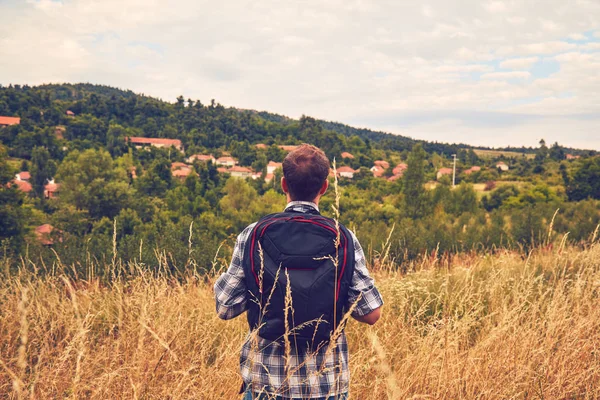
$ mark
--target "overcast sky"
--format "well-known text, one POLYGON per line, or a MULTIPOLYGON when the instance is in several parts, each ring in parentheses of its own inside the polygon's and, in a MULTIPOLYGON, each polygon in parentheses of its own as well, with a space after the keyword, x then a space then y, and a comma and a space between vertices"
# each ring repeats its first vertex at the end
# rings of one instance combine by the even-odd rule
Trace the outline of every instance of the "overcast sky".
POLYGON ((39 84, 53 82, 87 82, 110 85, 172 101, 180 94, 207 103, 213 98, 223 105, 274 112, 297 118, 303 114, 428 140, 495 146, 536 146, 540 138, 570 146, 600 150, 600 0, 516 0, 496 1, 474 0, 347 0, 263 1, 141 0, 0 0, 0 83, 39 84))

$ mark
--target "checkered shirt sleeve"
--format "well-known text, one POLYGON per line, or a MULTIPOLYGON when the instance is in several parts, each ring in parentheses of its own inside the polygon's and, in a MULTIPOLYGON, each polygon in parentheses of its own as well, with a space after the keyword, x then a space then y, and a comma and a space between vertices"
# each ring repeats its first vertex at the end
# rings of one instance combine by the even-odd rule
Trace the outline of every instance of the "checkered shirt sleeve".
POLYGON ((350 288, 349 287, 348 307, 356 302, 358 303, 352 314, 354 316, 363 316, 370 313, 384 304, 381 294, 375 286, 373 278, 369 274, 366 263, 364 252, 354 233, 350 232, 353 239, 355 251, 355 267, 350 288))
POLYGON ((217 315, 222 319, 228 320, 236 317, 247 310, 247 305, 248 291, 245 282, 242 260, 246 243, 255 223, 250 225, 238 235, 232 256, 230 265, 226 272, 219 277, 214 286, 217 315))

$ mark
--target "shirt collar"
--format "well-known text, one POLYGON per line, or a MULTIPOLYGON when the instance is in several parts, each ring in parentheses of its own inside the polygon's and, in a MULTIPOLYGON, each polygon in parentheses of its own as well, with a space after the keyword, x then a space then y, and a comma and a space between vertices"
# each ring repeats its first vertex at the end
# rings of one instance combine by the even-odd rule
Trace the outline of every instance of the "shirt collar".
POLYGON ((299 211, 304 211, 305 207, 310 207, 317 211, 319 211, 317 204, 307 201, 291 201, 286 205, 285 210, 293 209, 299 211))

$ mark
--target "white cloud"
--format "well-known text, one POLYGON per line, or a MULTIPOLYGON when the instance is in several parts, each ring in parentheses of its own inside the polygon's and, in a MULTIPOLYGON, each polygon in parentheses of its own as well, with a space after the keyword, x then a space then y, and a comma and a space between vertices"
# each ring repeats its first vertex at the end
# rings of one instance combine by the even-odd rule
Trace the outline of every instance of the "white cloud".
MULTIPOLYGON (((454 118, 464 112, 496 110, 519 114, 553 116, 549 109, 578 126, 587 126, 577 119, 581 112, 600 115, 598 42, 570 43, 566 39, 585 41, 584 32, 593 32, 600 38, 600 2, 582 0, 577 7, 565 7, 563 0, 546 0, 543 7, 534 7, 528 2, 466 0, 458 3, 441 0, 428 0, 425 4, 416 2, 344 0, 290 2, 237 0, 209 3, 187 0, 168 3, 156 0, 71 0, 67 2, 0 0, 0 84, 86 81, 108 84, 171 100, 180 94, 207 102, 212 98, 226 105, 267 110, 297 117, 303 114, 334 120, 370 121, 371 128, 387 126, 376 118, 380 115, 401 115, 427 110, 459 122, 465 132, 475 132, 470 122, 454 118), (560 70, 543 78, 528 70, 541 58, 558 61, 560 70)), ((523 144, 529 131, 540 134, 536 124, 547 126, 545 120, 533 120, 513 138, 513 145, 523 144)), ((496 132, 492 116, 479 122, 478 132, 496 132)), ((417 132, 436 138, 432 127, 417 132)), ((401 129, 412 129, 408 121, 401 129)))
POLYGON ((516 53, 526 55, 532 54, 541 55, 553 54, 566 51, 578 47, 575 44, 561 41, 553 41, 549 42, 543 42, 520 45, 516 53))
POLYGON ((512 71, 510 72, 499 72, 487 73, 482 75, 482 79, 506 80, 515 79, 527 79, 531 77, 531 74, 527 71, 512 71))
POLYGON ((500 67, 506 69, 527 69, 531 67, 535 63, 540 59, 537 57, 529 57, 525 58, 519 58, 511 59, 504 61, 500 63, 500 67))
POLYGON ((502 1, 491 1, 487 3, 484 6, 488 12, 493 13, 499 13, 503 12, 507 10, 507 8, 506 4, 502 1))

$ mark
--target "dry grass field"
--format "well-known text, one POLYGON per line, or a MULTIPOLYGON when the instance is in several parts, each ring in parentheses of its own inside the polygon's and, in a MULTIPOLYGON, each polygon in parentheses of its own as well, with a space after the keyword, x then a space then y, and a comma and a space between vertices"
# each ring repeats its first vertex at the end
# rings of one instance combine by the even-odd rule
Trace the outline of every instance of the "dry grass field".
POLYGON ((509 151, 488 150, 478 149, 473 149, 476 155, 481 158, 496 158, 502 156, 509 158, 519 158, 526 157, 527 159, 531 159, 535 158, 535 154, 531 153, 525 153, 509 151))
MULTIPOLYGON (((600 244, 581 249, 558 246, 551 250, 537 250, 528 255, 505 252, 489 255, 460 255, 443 261, 429 256, 408 266, 407 275, 388 270, 385 264, 373 273, 386 302, 382 319, 373 328, 351 320, 347 329, 351 351, 351 399, 599 399, 600 391, 600 244)), ((238 399, 238 356, 247 328, 244 316, 229 322, 219 320, 215 314, 212 287, 215 277, 192 274, 178 280, 160 268, 152 272, 142 265, 128 265, 128 277, 104 283, 94 277, 92 267, 77 280, 67 277, 67 269, 57 261, 40 264, 23 262, 20 272, 0 272, 0 389, 0 399, 238 399), (48 270, 43 275, 35 269, 48 270)))

